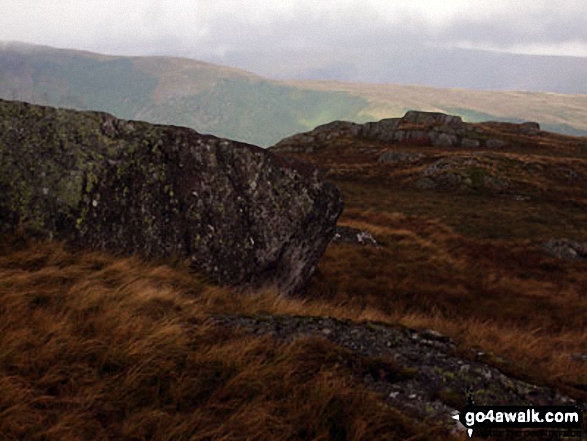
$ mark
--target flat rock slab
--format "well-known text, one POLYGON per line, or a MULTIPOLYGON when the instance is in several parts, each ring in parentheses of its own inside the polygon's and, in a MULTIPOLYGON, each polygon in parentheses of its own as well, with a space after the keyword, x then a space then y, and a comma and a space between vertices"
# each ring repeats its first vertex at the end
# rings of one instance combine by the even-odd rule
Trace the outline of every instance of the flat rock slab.
POLYGON ((579 403, 551 388, 534 385, 506 375, 496 368, 480 361, 471 361, 455 354, 455 344, 448 338, 432 330, 418 331, 407 328, 372 322, 362 323, 325 317, 291 316, 275 316, 263 315, 251 317, 232 315, 215 316, 214 322, 221 326, 237 327, 256 335, 268 334, 286 341, 312 336, 318 336, 350 350, 359 357, 378 357, 391 360, 395 364, 411 370, 413 375, 403 376, 385 375, 384 371, 376 375, 367 375, 361 379, 369 388, 381 393, 393 406, 421 418, 431 418, 447 424, 455 424, 451 417, 457 406, 457 401, 462 400, 464 406, 470 390, 476 405, 552 405, 575 404, 587 411, 587 403, 579 403))
POLYGON ((174 256, 190 259, 194 267, 205 272, 219 283, 254 288, 277 285, 283 294, 294 294, 304 291, 318 261, 334 234, 336 221, 343 208, 341 192, 333 185, 323 182, 314 167, 275 155, 258 147, 200 134, 191 129, 120 120, 108 114, 96 112, 81 112, 0 100, 0 234, 19 230, 43 237, 63 239, 83 247, 128 255, 136 253, 147 257, 164 258, 174 256))

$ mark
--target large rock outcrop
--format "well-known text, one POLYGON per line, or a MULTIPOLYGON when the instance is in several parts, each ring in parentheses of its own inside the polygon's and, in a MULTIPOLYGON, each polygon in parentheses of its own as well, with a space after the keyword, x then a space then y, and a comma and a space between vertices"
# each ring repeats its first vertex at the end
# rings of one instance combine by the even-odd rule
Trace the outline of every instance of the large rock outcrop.
MULTIPOLYGON (((485 132, 480 126, 463 122, 461 117, 435 112, 409 111, 401 118, 389 118, 378 121, 361 124, 343 121, 336 121, 319 126, 309 132, 294 135, 281 141, 273 147, 276 151, 289 152, 309 152, 320 148, 320 144, 333 140, 346 137, 373 140, 393 144, 410 144, 422 146, 474 148, 485 147, 491 149, 497 149, 505 146, 506 142, 501 139, 495 138, 493 134, 485 132)), ((533 121, 520 124, 509 124, 515 127, 517 135, 536 136, 540 134, 540 126, 533 121)))
POLYGON ((64 239, 76 245, 123 254, 137 254, 157 258, 175 256, 192 259, 193 266, 211 276, 220 283, 255 288, 276 284, 282 293, 293 294, 303 291, 320 257, 334 234, 336 221, 342 210, 341 194, 335 186, 322 182, 315 168, 277 156, 257 147, 199 134, 191 129, 119 120, 106 113, 73 111, 0 100, 0 233, 8 233, 17 229, 42 236, 64 239))

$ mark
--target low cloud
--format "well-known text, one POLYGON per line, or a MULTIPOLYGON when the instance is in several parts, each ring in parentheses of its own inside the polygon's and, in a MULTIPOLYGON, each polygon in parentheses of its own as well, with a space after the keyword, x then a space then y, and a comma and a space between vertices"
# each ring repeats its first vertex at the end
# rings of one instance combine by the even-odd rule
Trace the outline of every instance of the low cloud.
POLYGON ((112 0, 4 0, 0 19, 0 40, 20 41, 121 54, 160 54, 200 56, 206 58, 218 58, 237 53, 268 53, 289 50, 306 51, 347 51, 380 52, 378 48, 436 45, 447 47, 491 48, 499 50, 540 53, 564 50, 577 55, 587 55, 587 28, 584 24, 587 8, 583 0, 568 0, 555 4, 544 0, 528 1, 478 0, 474 2, 462 0, 426 0, 414 1, 344 0, 332 1, 286 0, 279 2, 252 0, 245 3, 240 0, 130 0, 123 2, 112 0))

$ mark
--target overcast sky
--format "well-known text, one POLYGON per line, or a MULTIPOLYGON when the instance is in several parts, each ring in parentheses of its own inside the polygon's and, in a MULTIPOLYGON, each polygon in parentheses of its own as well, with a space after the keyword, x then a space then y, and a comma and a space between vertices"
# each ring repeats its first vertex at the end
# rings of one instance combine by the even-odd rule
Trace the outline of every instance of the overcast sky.
POLYGON ((478 48, 521 53, 587 56, 587 2, 583 0, 394 0, 118 0, 0 0, 0 40, 19 41, 125 55, 149 55, 156 54, 185 55, 221 61, 226 54, 251 51, 274 52, 286 50, 313 51, 370 50, 383 46, 408 48, 412 45, 436 45, 444 47, 478 48))

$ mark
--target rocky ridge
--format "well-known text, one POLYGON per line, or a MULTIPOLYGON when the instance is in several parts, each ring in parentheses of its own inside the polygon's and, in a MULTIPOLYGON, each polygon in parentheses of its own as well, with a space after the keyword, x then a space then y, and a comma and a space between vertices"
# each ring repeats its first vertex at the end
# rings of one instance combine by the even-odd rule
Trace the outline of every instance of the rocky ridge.
MULTIPOLYGON (((281 141, 274 146, 275 150, 285 152, 301 152, 310 153, 322 143, 344 137, 373 140, 394 144, 408 143, 423 146, 478 148, 482 147, 493 148, 499 148, 507 145, 507 141, 494 136, 476 124, 465 123, 460 117, 436 112, 408 111, 403 117, 383 119, 377 122, 371 122, 360 124, 344 121, 336 121, 317 127, 309 132, 294 135, 281 141)), ((541 133, 539 124, 534 122, 527 122, 520 124, 510 124, 518 135, 527 136, 537 136, 541 133)))
POLYGON ((78 246, 124 254, 137 253, 150 258, 190 258, 193 267, 206 273, 219 283, 254 289, 275 284, 283 294, 292 294, 302 292, 334 233, 336 221, 343 207, 340 191, 334 185, 323 182, 317 170, 310 165, 277 156, 258 147, 200 134, 191 129, 120 120, 106 113, 73 111, 0 100, 0 234, 19 230, 31 235, 65 240, 78 246))
POLYGON ((363 124, 338 121, 318 127, 310 132, 299 134, 284 140, 271 149, 277 152, 310 161, 325 171, 328 177, 336 179, 353 179, 358 176, 389 185, 426 191, 430 190, 463 194, 486 194, 522 201, 544 197, 557 200, 570 199, 583 206, 582 184, 587 176, 587 167, 584 156, 587 143, 582 138, 573 138, 541 131, 539 124, 530 122, 519 124, 498 122, 464 123, 460 117, 438 113, 409 111, 403 118, 394 118, 363 124))

